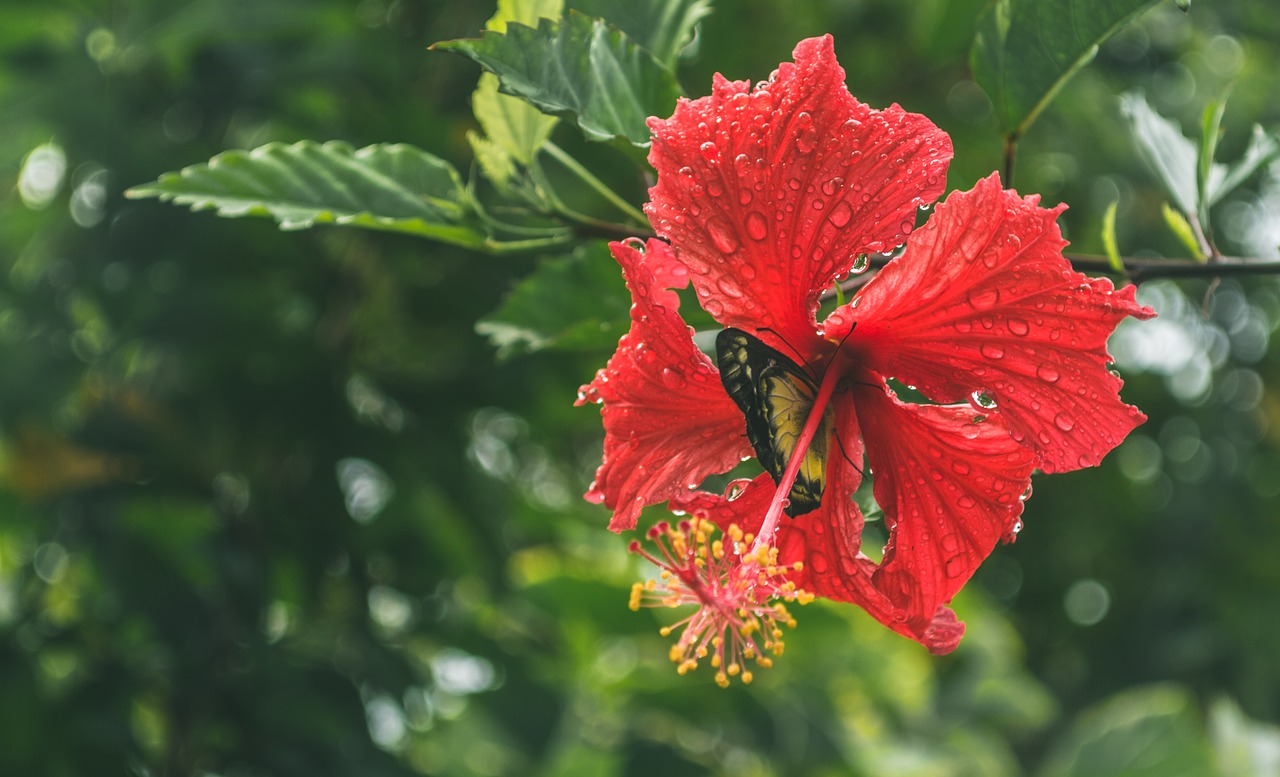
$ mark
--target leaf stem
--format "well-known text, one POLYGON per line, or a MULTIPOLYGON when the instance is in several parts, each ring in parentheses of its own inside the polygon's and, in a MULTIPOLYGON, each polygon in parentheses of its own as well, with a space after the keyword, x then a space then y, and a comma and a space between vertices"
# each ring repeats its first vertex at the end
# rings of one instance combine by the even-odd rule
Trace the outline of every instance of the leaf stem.
POLYGON ((568 220, 606 234, 613 234, 634 235, 636 230, 631 227, 595 218, 572 209, 563 202, 555 191, 536 158, 528 168, 531 177, 540 190, 542 195, 552 212, 568 220))
MULTIPOLYGON (((1123 270, 1116 270, 1105 255, 1066 253, 1066 257, 1077 271, 1121 276, 1136 284, 1158 278, 1205 278, 1214 279, 1226 276, 1257 275, 1280 275, 1280 260, 1221 256, 1206 264, 1187 259, 1156 259, 1133 257, 1119 257, 1123 270)), ((874 277, 874 273, 867 273, 848 280, 839 285, 844 293, 852 293, 874 277)), ((875 270, 884 268, 893 258, 878 254, 870 257, 869 268, 875 270)), ((835 290, 826 290, 821 297, 824 302, 836 297, 835 290)))
POLYGON ((1015 165, 1019 135, 1015 132, 1012 132, 1004 138, 1004 161, 1002 175, 1002 184, 1005 189, 1013 189, 1013 177, 1015 165))
POLYGON ((543 146, 548 154, 612 204, 626 216, 641 225, 649 223, 643 212, 636 208, 594 176, 575 159, 548 140, 543 146))

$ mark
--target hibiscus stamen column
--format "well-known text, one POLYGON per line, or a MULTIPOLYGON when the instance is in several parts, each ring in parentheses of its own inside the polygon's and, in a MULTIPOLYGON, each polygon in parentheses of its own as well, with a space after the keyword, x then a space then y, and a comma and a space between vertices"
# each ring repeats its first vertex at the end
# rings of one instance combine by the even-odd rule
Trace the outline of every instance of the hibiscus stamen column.
POLYGON ((787 504, 787 500, 809 447, 823 418, 826 409, 843 372, 837 366, 842 352, 837 350, 825 372, 811 408, 794 450, 779 481, 774 496, 769 505, 753 546, 753 551, 772 546, 779 519, 787 504))

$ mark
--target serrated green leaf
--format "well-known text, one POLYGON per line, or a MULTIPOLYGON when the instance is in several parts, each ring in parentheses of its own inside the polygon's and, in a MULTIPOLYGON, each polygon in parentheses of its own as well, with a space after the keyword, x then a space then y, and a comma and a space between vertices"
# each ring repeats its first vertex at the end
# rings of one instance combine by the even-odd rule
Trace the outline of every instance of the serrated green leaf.
POLYGON ((496 13, 486 22, 485 29, 501 33, 506 32, 506 25, 512 22, 535 27, 539 18, 557 19, 562 16, 564 9, 564 0, 498 0, 496 13))
POLYGON ((1203 263, 1207 261, 1207 257, 1191 225, 1184 215, 1171 207, 1165 202, 1162 206, 1162 214, 1167 225, 1174 234, 1189 250, 1196 261, 1203 263))
POLYGON ((1209 742, 1193 701, 1187 692, 1174 686, 1155 686, 1125 691, 1112 697, 1084 713, 1051 750, 1047 766, 1040 774, 1044 777, 1203 777, 1214 773, 1209 742))
POLYGON ((1099 45, 1141 12, 1157 4, 1161 0, 998 0, 980 20, 970 55, 970 61, 975 80, 986 92, 1007 135, 1014 137, 1021 136, 1067 81, 1094 57, 1099 45))
POLYGON ((504 190, 508 188, 517 171, 512 155, 503 147, 486 137, 474 131, 468 131, 466 137, 472 149, 475 159, 484 175, 500 189, 504 190))
POLYGON ((1141 92, 1135 91, 1121 96, 1121 111, 1128 120, 1138 153, 1165 188, 1180 211, 1186 214, 1196 214, 1197 192, 1196 172, 1198 155, 1195 145, 1184 137, 1179 127, 1153 110, 1141 92))
POLYGON ((468 196, 454 167, 421 149, 399 144, 375 145, 356 150, 347 143, 303 141, 291 145, 272 143, 250 151, 227 151, 207 162, 162 175, 157 181, 128 190, 131 198, 155 197, 200 210, 212 208, 223 217, 271 216, 286 230, 307 228, 324 222, 412 234, 472 248, 485 247, 486 236, 477 228, 468 196))
POLYGON ((666 116, 671 113, 680 90, 673 74, 647 50, 633 43, 621 30, 573 11, 559 22, 541 18, 537 29, 511 22, 504 34, 486 31, 481 38, 441 42, 431 47, 467 56, 498 76, 501 92, 524 98, 549 114, 573 117, 587 136, 600 141, 621 137, 634 146, 647 147, 650 139, 645 120, 650 115, 666 116))
POLYGON ((516 286, 498 309, 477 323, 476 331, 490 339, 500 359, 546 349, 575 350, 612 347, 627 329, 630 300, 617 265, 612 259, 603 243, 592 243, 569 256, 546 260, 516 286))
MULTIPOLYGON (((545 114, 522 99, 499 93, 498 79, 490 73, 483 73, 472 97, 473 112, 486 137, 486 142, 472 143, 485 174, 500 188, 505 188, 514 174, 514 163, 528 165, 549 137, 558 120, 545 114)), ((563 0, 500 0, 497 13, 486 22, 486 30, 505 34, 508 22, 535 26, 540 18, 559 19, 563 8, 563 0)))
POLYGON ((584 14, 606 20, 626 33, 630 39, 649 50, 660 61, 673 68, 688 44, 694 40, 698 22, 711 13, 711 0, 568 0, 569 7, 584 14))
POLYGON ((499 79, 491 73, 482 73, 477 87, 472 97, 473 111, 487 138, 512 157, 514 161, 524 165, 530 164, 537 152, 548 139, 558 121, 556 117, 547 115, 522 99, 499 93, 499 79))
POLYGON ((1102 225, 1101 237, 1106 257, 1111 268, 1117 272, 1122 273, 1126 270, 1119 254, 1116 233, 1116 215, 1119 200, 1113 200, 1108 207, 1104 214, 1102 225))

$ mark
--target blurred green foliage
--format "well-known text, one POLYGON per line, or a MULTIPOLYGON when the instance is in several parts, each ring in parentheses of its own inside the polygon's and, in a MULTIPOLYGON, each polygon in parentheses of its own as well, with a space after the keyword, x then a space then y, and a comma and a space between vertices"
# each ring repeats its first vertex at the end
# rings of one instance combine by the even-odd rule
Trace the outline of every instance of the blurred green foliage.
MULTIPOLYGON (((1038 479, 1018 543, 998 550, 955 606, 970 630, 956 654, 937 659, 850 607, 802 607, 786 655, 748 687, 719 691, 707 675, 675 676, 653 617, 626 610, 627 587, 642 571, 581 494, 600 455, 596 413, 571 407, 575 389, 601 365, 624 324, 626 290, 599 242, 566 256, 483 256, 401 235, 328 228, 285 234, 266 221, 231 222, 121 195, 122 190, 228 149, 304 140, 411 143, 468 172, 476 65, 425 45, 478 34, 494 11, 488 4, 399 0, 235 0, 44 3, 19 0, 0 7, 0 440, 0 773, 42 775, 845 775, 1266 775, 1280 769, 1280 619, 1280 390, 1280 287, 1264 277, 1223 282, 1147 283, 1139 294, 1162 318, 1125 326, 1112 342, 1126 392, 1152 419, 1097 470, 1038 479), (538 344, 502 338, 504 320, 542 321, 538 290, 518 285, 536 268, 582 326, 564 333, 567 349, 496 361, 494 344, 514 354, 538 344)), ((1117 200, 1116 235, 1122 254, 1185 256, 1160 214, 1165 192, 1135 154, 1117 96, 1135 87, 1193 137, 1205 105, 1231 83, 1221 158, 1239 158, 1254 123, 1279 124, 1280 25, 1267 0, 1157 6, 1108 42, 1021 139, 1017 188, 1072 205, 1062 220, 1077 249, 1099 251, 1102 214, 1117 200)), ((895 102, 928 115, 955 139, 951 186, 964 188, 1002 163, 1001 128, 966 63, 983 0, 800 2, 719 0, 676 73, 689 94, 706 93, 713 73, 761 80, 805 37, 832 32, 853 93, 875 107, 895 102)), ((1275 258, 1280 252, 1280 172, 1275 166, 1214 205, 1217 243, 1230 253, 1275 258)), ((551 139, 637 205, 646 186, 628 155, 558 123, 551 139)), ((562 196, 587 213, 606 206, 565 178, 562 196)))

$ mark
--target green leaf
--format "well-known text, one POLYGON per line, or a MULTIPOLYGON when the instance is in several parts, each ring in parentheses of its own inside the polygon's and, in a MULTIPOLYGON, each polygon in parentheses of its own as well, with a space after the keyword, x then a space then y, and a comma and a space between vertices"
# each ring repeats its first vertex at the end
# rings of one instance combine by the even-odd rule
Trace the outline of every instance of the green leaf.
POLYGON ((285 230, 308 228, 320 223, 333 223, 417 235, 472 248, 486 247, 486 236, 476 227, 472 205, 456 171, 448 162, 408 145, 374 145, 355 151, 348 143, 303 141, 291 145, 272 143, 250 151, 228 151, 213 157, 209 162, 162 175, 157 181, 128 190, 131 198, 155 197, 200 210, 212 208, 223 217, 270 216, 285 230))
POLYGON ((1125 268, 1119 254, 1115 229, 1118 200, 1113 200, 1104 213, 1101 237, 1107 259, 1111 268, 1119 273, 1123 273, 1125 268))
POLYGON ((1237 188, 1259 169, 1280 157, 1280 135, 1266 132, 1260 125, 1255 125, 1249 144, 1241 158, 1235 163, 1228 165, 1215 164, 1215 174, 1210 178, 1209 195, 1209 205, 1215 204, 1227 194, 1237 188))
POLYGON ((635 44, 619 29, 573 11, 559 22, 541 18, 537 29, 511 23, 504 34, 486 30, 481 38, 440 42, 431 47, 470 57, 498 77, 501 91, 525 99, 547 113, 573 117, 587 136, 600 141, 621 137, 636 147, 647 147, 651 137, 645 121, 651 115, 665 116, 671 113, 680 90, 672 72, 645 49, 635 44))
POLYGON ((1047 766, 1041 773, 1045 777, 1201 777, 1214 773, 1209 743, 1192 699, 1186 691, 1174 686, 1155 686, 1126 691, 1085 712, 1051 750, 1047 766))
POLYGON ((1255 125, 1249 144, 1240 159, 1230 165, 1211 162, 1216 148, 1217 128, 1221 120, 1221 104, 1215 101, 1206 108, 1202 129, 1205 134, 1200 147, 1185 137, 1177 124, 1157 113, 1147 102, 1141 92, 1133 91, 1121 96, 1121 110, 1129 121, 1138 152, 1184 214, 1199 214, 1202 219, 1209 208, 1239 186, 1262 167, 1280 157, 1280 137, 1255 125))
POLYGON ((477 323, 476 331, 490 339, 500 359, 547 349, 567 350, 606 349, 613 346, 628 327, 629 296, 622 281, 617 264, 613 261, 603 243, 592 243, 580 249, 570 256, 548 259, 517 285, 498 309, 477 323))
POLYGON ((1138 153, 1165 188, 1178 208, 1185 214, 1195 214, 1197 210, 1198 190, 1196 176, 1198 154, 1195 145, 1184 136, 1178 126, 1153 110, 1141 92, 1133 91, 1121 96, 1121 110, 1128 120, 1138 153))
POLYGON ((1225 98, 1210 100, 1203 111, 1200 144, 1198 151, 1196 174, 1197 190, 1197 212, 1202 224, 1208 224, 1208 210, 1210 202, 1210 192, 1215 171, 1214 161, 1218 141, 1221 134, 1221 123, 1227 102, 1225 98))
POLYGON ((1193 228, 1184 215, 1178 211, 1170 207, 1168 203, 1162 203, 1162 214, 1167 225, 1174 234, 1188 249, 1197 262, 1203 263, 1207 261, 1207 257, 1197 238, 1193 228))
POLYGON ((651 52, 660 61, 673 68, 688 45, 694 41, 698 23, 711 12, 711 0, 568 0, 569 7, 586 15, 604 19, 621 29, 631 39, 651 52))
MULTIPOLYGON (((473 112, 486 137, 469 138, 483 172, 500 188, 506 188, 515 172, 515 163, 527 166, 549 137, 558 120, 543 113, 522 99, 499 93, 498 79, 490 73, 483 73, 472 97, 473 112)), ((505 34, 508 22, 534 26, 540 18, 559 19, 563 8, 563 0, 500 0, 497 13, 486 22, 486 30, 505 34)))
MULTIPOLYGON (((509 188, 512 180, 516 175, 517 171, 513 157, 502 145, 475 131, 468 131, 466 135, 476 160, 485 176, 500 189, 505 190, 509 188)), ((514 99, 508 97, 502 96, 506 99, 514 99)))
POLYGON ((999 0, 979 21, 970 57, 974 78, 990 97, 997 116, 1008 136, 1020 137, 1067 81, 1094 57, 1099 45, 1134 17, 1161 0, 999 0))

